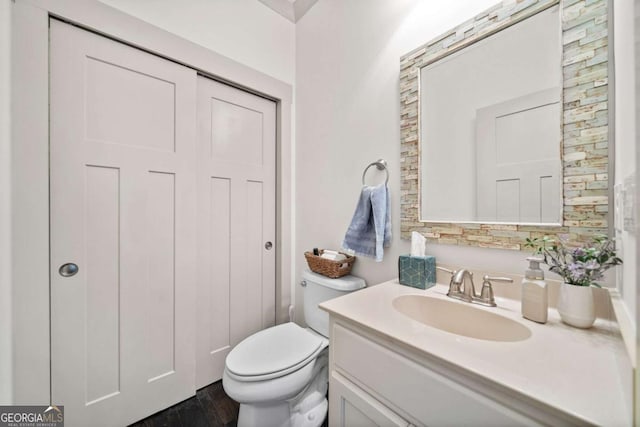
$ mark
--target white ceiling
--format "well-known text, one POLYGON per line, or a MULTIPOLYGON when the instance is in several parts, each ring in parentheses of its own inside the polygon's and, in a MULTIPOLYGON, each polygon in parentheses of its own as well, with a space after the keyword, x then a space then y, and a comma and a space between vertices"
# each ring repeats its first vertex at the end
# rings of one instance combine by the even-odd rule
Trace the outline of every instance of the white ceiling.
POLYGON ((258 0, 273 10, 286 18, 295 24, 318 0, 258 0))

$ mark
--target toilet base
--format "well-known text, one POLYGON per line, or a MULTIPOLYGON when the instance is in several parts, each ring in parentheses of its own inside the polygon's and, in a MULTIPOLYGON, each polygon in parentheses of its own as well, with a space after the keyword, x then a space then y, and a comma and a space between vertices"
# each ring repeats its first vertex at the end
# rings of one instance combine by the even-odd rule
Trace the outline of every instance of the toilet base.
POLYGON ((273 427, 319 427, 323 422, 328 412, 328 402, 326 397, 328 389, 328 377, 327 354, 325 353, 319 357, 316 365, 319 369, 315 373, 310 383, 296 397, 283 401, 264 402, 258 403, 241 403, 237 425, 239 427, 252 427, 256 426, 273 427))
POLYGON ((277 427, 281 427, 290 426, 290 403, 285 401, 278 404, 274 403, 265 405, 261 404, 241 404, 237 424, 238 427, 262 426, 277 427))
POLYGON ((238 427, 253 427, 257 426, 272 427, 319 427, 323 422, 327 415, 328 409, 328 402, 325 396, 321 396, 319 400, 315 395, 312 399, 314 404, 302 411, 292 407, 291 403, 287 401, 283 402, 264 405, 258 404, 241 404, 237 424, 238 427))

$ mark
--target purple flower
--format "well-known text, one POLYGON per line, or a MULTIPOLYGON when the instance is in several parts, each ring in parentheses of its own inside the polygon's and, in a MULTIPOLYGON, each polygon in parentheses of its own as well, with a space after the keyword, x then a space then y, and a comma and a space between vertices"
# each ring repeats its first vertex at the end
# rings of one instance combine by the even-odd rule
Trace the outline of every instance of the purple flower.
POLYGON ((567 267, 572 273, 582 268, 581 265, 583 263, 575 262, 567 265, 567 267))
POLYGON ((560 275, 568 282, 574 285, 587 286, 594 285, 599 287, 597 281, 603 279, 605 270, 622 263, 621 259, 616 256, 615 249, 613 242, 605 236, 595 236, 593 241, 581 247, 570 248, 569 235, 559 235, 555 241, 546 236, 539 238, 527 239, 526 246, 534 248, 538 254, 542 254, 545 264, 549 265, 549 270, 560 275))
POLYGON ((576 262, 567 265, 568 271, 569 269, 571 279, 576 282, 579 282, 583 280, 587 277, 587 273, 582 262, 576 262))

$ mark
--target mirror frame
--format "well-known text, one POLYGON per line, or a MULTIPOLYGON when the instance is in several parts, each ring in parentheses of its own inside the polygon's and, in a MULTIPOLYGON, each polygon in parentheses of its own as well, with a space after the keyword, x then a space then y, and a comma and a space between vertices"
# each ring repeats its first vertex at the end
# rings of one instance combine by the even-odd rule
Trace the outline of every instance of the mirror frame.
POLYGON ((413 231, 419 232, 432 242, 447 244, 518 250, 522 250, 526 238, 564 234, 570 241, 579 242, 590 241, 593 234, 609 234, 610 227, 609 208, 611 195, 609 177, 614 162, 610 147, 609 108, 609 55, 608 0, 531 0, 520 2, 502 2, 401 57, 400 62, 401 198, 401 238, 409 239, 413 231), (555 5, 559 5, 562 25, 562 68, 563 78, 562 103, 562 125, 563 211, 562 226, 504 223, 454 222, 435 222, 420 220, 420 184, 421 180, 420 129, 420 69, 491 35, 555 5))

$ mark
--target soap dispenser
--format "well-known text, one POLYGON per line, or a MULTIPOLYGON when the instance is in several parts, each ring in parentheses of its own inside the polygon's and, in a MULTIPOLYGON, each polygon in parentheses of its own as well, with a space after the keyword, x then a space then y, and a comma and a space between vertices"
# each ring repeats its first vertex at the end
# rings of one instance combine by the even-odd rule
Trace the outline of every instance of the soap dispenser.
POLYGON ((540 323, 546 323, 548 315, 548 294, 546 282, 544 280, 544 272, 540 269, 540 264, 543 260, 534 257, 530 257, 526 259, 529 261, 529 267, 525 272, 525 276, 522 283, 522 314, 524 318, 540 323))

